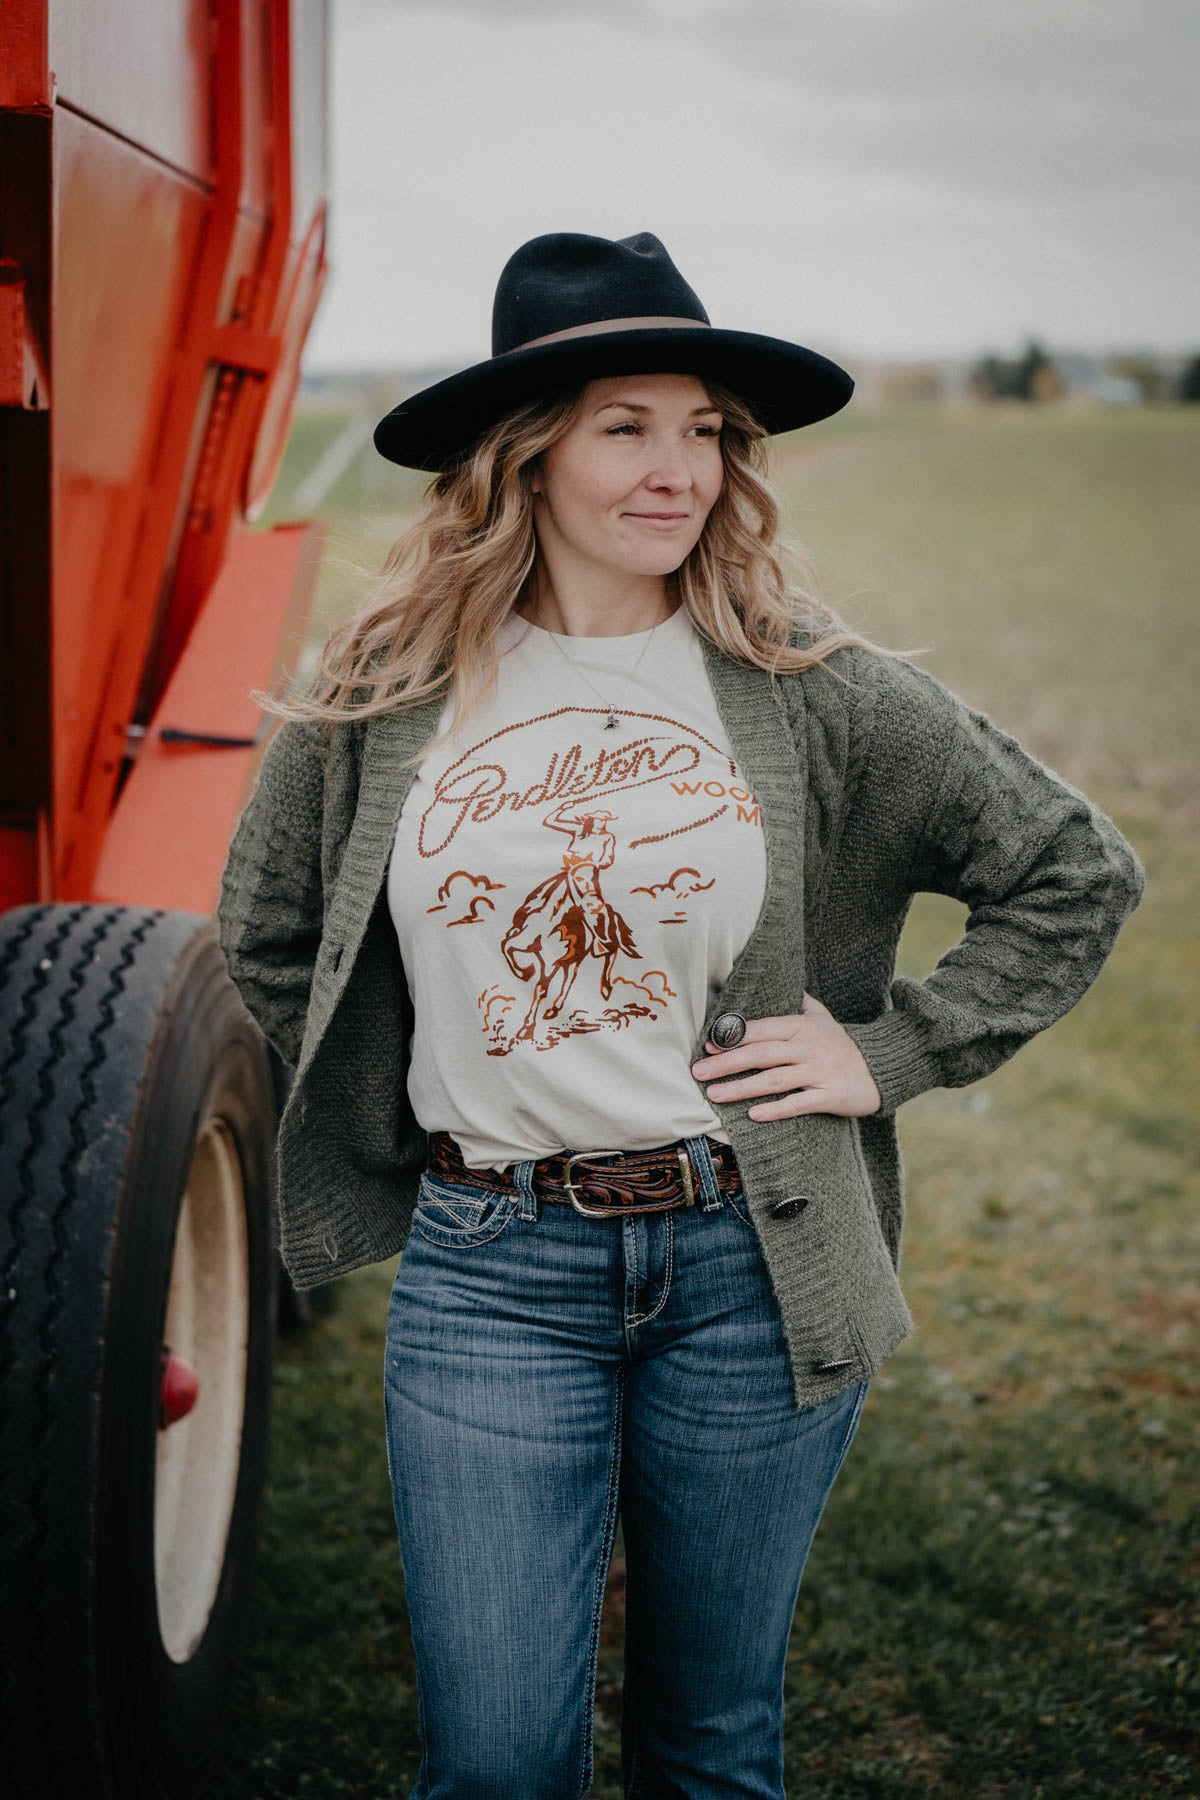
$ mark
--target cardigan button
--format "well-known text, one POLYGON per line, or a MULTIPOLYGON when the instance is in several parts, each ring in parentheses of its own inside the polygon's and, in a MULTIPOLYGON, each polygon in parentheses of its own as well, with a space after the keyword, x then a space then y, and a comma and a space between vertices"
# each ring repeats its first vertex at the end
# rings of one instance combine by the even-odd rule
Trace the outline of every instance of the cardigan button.
POLYGON ((336 1238, 327 1232, 323 1235, 322 1246, 329 1260, 336 1261, 338 1253, 338 1244, 336 1238))
POLYGON ((802 1194, 787 1197, 775 1202, 771 1209, 772 1216, 779 1217, 792 1217, 802 1212, 809 1203, 810 1197, 802 1194))
POLYGON ((847 1358, 812 1364, 813 1373, 823 1373, 846 1366, 852 1366, 854 1359, 847 1358))
POLYGON ((339 943, 333 949, 330 961, 331 971, 336 972, 340 964, 344 946, 339 943))

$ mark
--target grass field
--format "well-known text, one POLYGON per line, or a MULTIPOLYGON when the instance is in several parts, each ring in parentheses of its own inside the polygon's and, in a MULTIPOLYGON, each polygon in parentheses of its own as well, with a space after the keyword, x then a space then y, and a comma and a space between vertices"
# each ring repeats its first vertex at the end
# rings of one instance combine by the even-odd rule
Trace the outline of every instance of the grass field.
MULTIPOLYGON (((1200 638, 1195 623, 1200 540, 1200 414, 1187 407, 1085 416, 1017 408, 954 414, 918 410, 839 420, 781 441, 777 469, 793 534, 817 560, 824 597, 860 629, 892 647, 929 646, 921 661, 1109 811, 1146 863, 1148 889, 1097 984, 1072 1012, 983 1084, 921 1095, 899 1114, 909 1193, 902 1276, 918 1328, 875 1379, 857 1440, 818 1530, 795 1617, 787 1682, 787 1789, 792 1796, 1135 1800, 1200 1793, 1200 1531, 1197 1526, 1200 1269, 1197 1262, 1198 951, 1200 638)), ((383 1324, 394 1264, 349 1276, 313 1332, 280 1347, 272 1453, 252 1633, 237 1685, 224 1796, 404 1800, 417 1772, 416 1692, 386 1470, 381 1401, 383 1324)), ((353 593, 346 559, 376 557, 415 492, 400 471, 365 486, 352 470, 341 485, 317 628, 353 593)), ((596 1723, 597 1800, 619 1798, 621 1544, 619 1538, 606 1606, 596 1723)), ((921 977, 961 931, 965 909, 937 895, 917 898, 901 945, 901 972, 921 977)), ((319 449, 319 430, 301 420, 273 512, 286 517, 288 489, 319 449)))

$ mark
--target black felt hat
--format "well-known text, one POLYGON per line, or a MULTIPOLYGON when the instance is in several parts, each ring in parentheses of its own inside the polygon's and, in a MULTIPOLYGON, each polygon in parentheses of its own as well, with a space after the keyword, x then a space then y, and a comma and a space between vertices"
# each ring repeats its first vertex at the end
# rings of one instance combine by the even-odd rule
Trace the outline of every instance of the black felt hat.
POLYGON ((441 472, 462 456, 499 417, 536 396, 596 378, 629 373, 689 373, 723 382, 746 402, 769 436, 811 424, 840 411, 854 392, 854 379, 835 362, 803 346, 762 334, 712 327, 705 308, 656 236, 646 231, 618 240, 562 231, 533 238, 512 253, 498 280, 492 314, 492 356, 404 399, 379 422, 374 433, 374 446, 387 460, 416 469, 441 472))

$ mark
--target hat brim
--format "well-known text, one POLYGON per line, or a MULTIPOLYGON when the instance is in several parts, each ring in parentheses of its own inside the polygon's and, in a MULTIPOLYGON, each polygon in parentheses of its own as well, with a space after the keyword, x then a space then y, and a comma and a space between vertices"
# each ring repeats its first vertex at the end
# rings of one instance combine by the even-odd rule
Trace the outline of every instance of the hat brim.
POLYGON ((458 372, 406 398, 379 421, 372 439, 380 455, 401 466, 439 473, 465 452, 502 415, 551 388, 624 373, 690 373, 719 381, 742 397, 770 436, 818 422, 844 408, 854 392, 854 379, 837 363, 805 347, 761 334, 701 326, 633 329, 599 333, 503 354, 458 372))

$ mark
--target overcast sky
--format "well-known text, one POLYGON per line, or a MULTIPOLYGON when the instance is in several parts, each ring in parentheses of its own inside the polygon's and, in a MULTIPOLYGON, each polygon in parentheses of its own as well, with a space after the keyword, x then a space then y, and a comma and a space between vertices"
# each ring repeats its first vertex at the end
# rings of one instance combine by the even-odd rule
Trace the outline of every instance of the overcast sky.
POLYGON ((491 308, 499 270, 521 242, 562 229, 618 238, 646 229, 657 234, 717 325, 766 332, 842 357, 1013 354, 1032 333, 1051 349, 1200 348, 1197 171, 1200 167, 1200 5, 1192 0, 593 0, 333 0, 331 271, 305 360, 310 370, 467 363, 490 356, 491 308))

